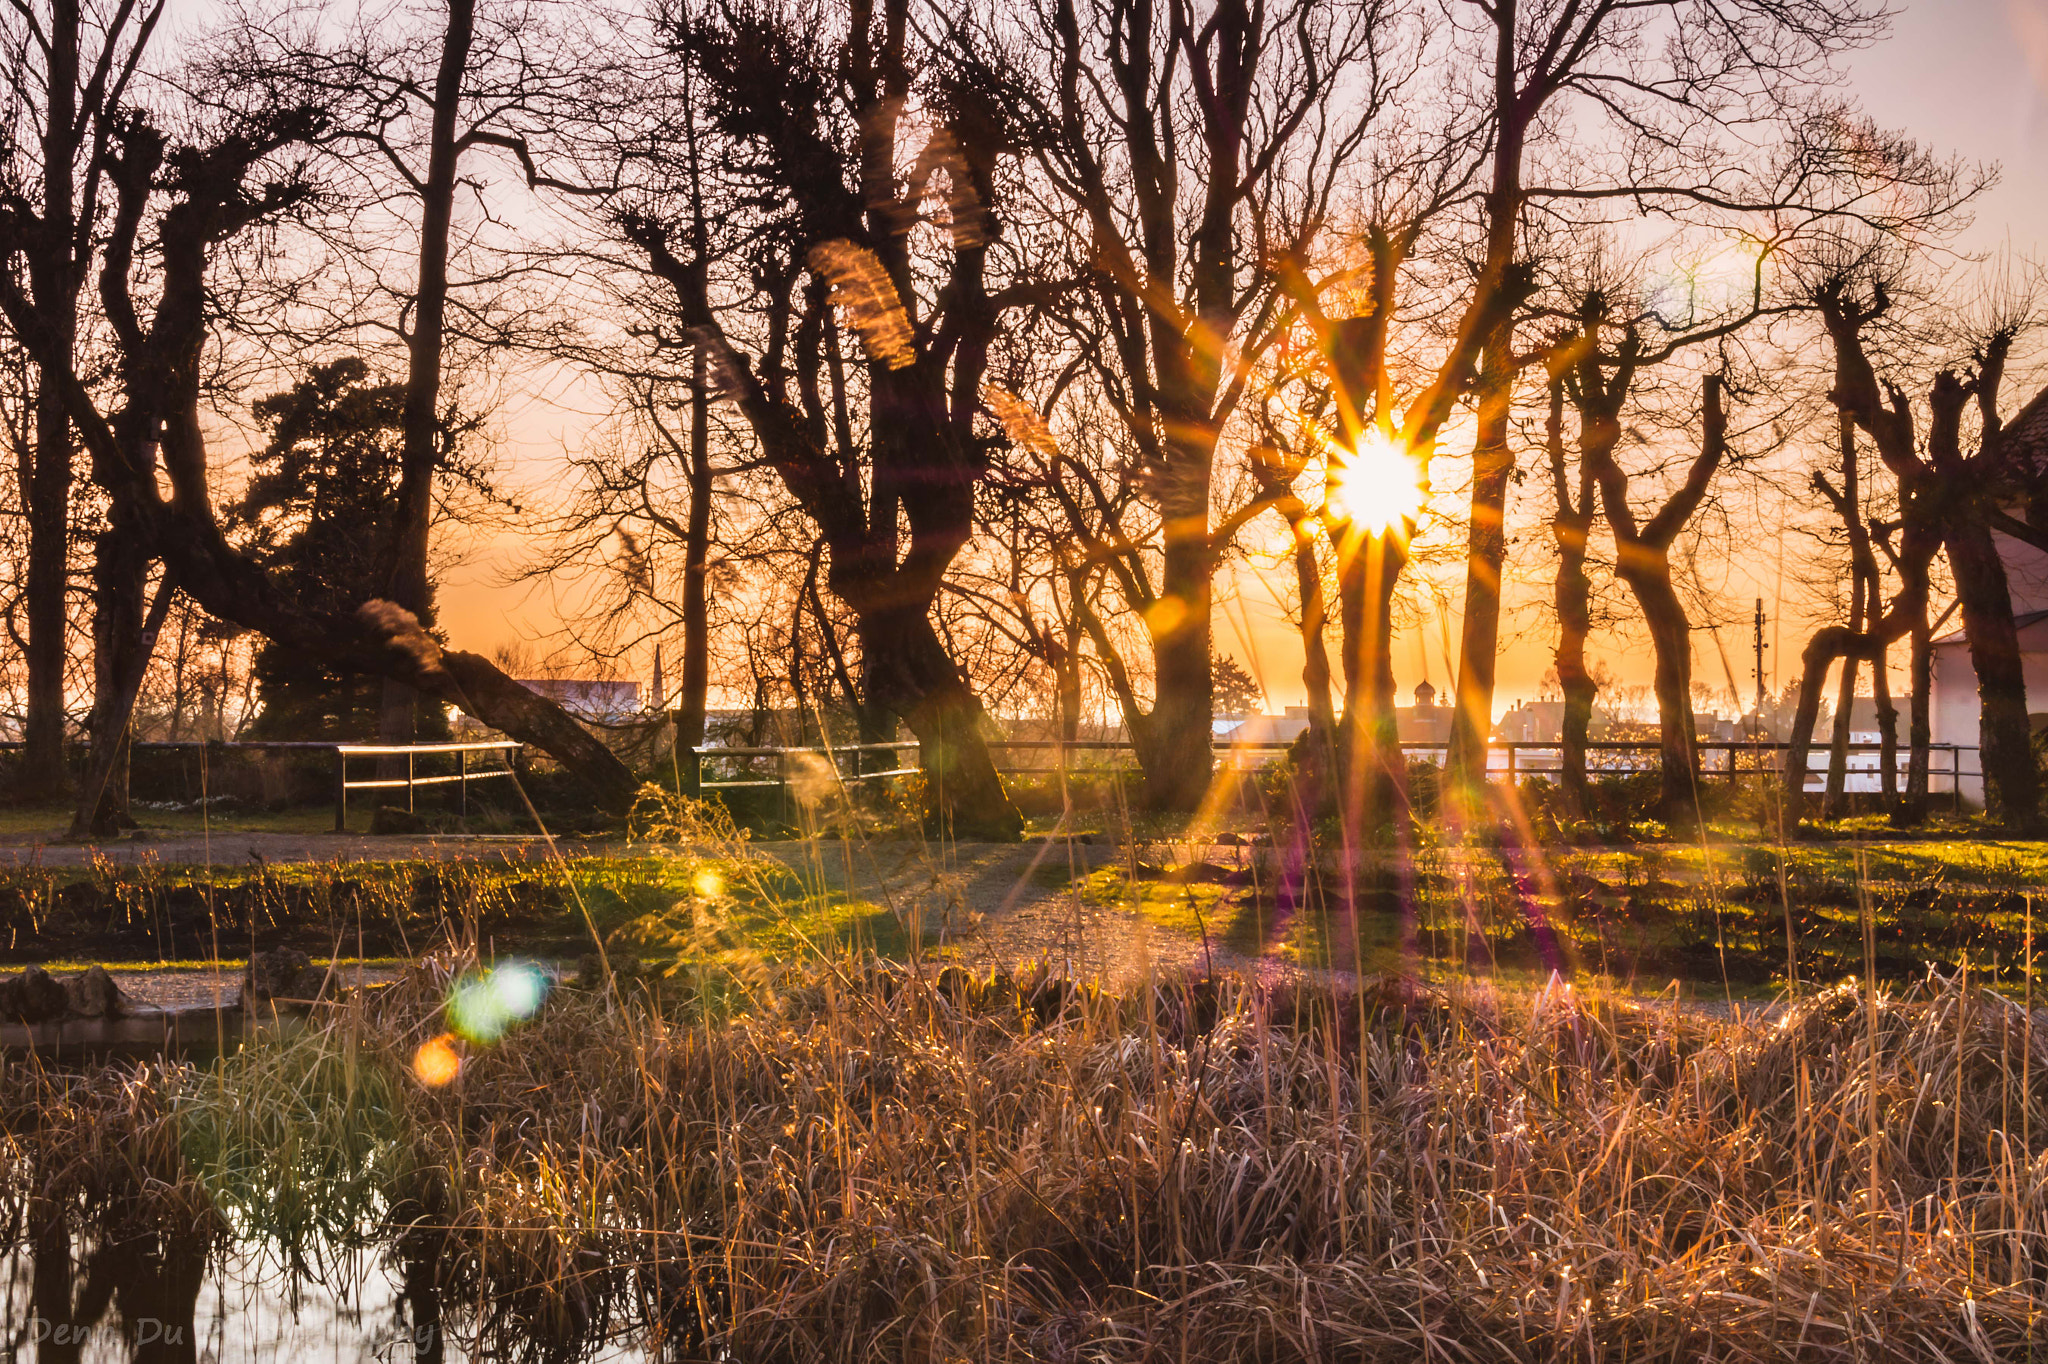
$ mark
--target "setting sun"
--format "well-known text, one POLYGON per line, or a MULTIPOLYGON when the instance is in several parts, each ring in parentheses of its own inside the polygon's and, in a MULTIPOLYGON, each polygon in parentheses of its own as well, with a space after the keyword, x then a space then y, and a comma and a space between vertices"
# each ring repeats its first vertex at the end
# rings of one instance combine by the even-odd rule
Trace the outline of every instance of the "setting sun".
POLYGON ((1424 496, 1418 464, 1398 441, 1375 428, 1367 432, 1352 450, 1332 445, 1327 505, 1332 515, 1369 532, 1385 531, 1418 515, 1424 496))

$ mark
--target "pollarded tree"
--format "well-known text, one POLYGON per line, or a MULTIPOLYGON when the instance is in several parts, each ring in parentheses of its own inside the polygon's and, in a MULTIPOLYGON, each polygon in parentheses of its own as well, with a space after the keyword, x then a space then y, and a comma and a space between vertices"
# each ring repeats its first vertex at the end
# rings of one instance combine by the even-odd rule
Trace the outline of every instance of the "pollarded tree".
MULTIPOLYGON (((1805 649, 1803 681, 1788 754, 1785 796, 1788 823, 1798 818, 1821 680, 1835 658, 1852 655, 1880 666, 1890 644, 1910 634, 1914 640, 1914 699, 1911 744, 1925 751, 1929 566, 1938 551, 1947 552, 1979 692, 1981 760, 1988 814, 2018 828, 2037 820, 2039 781, 2010 587, 1994 530, 2044 545, 2048 540, 2024 510, 2027 454, 2021 437, 2048 400, 2037 396, 2009 431, 2000 407, 2007 360, 2026 318, 2000 314, 1979 330, 1970 347, 1967 370, 1940 368, 1926 385, 1927 428, 1922 438, 1914 406, 1902 382, 1880 377, 1865 341, 1866 329, 1893 306, 1881 279, 1858 289, 1856 279, 1837 273, 1815 290, 1815 304, 1835 350, 1833 401, 1871 442, 1898 486, 1898 549, 1891 555, 1901 586, 1875 628, 1820 631, 1805 649)), ((1925 786, 1924 759, 1909 775, 1908 805, 1925 786)))
MULTIPOLYGON (((1849 219, 1894 217, 1881 173, 1855 193, 1842 194, 1837 170, 1817 163, 1804 175, 1757 177, 1749 172, 1760 148, 1814 121, 1845 121, 1835 87, 1839 56, 1880 36, 1888 14, 1879 0, 1464 0, 1447 7, 1455 30, 1468 36, 1473 102, 1486 122, 1487 157, 1474 232, 1481 285, 1506 279, 1532 232, 1584 211, 1621 216, 1727 224, 1737 215, 1817 212, 1849 219)), ((1520 465, 1510 439, 1516 381, 1543 349, 1517 350, 1518 308, 1495 309, 1484 335, 1472 393, 1476 420, 1466 574, 1448 782, 1454 801, 1482 782, 1492 715, 1507 542, 1508 493, 1520 465)))
MULTIPOLYGON (((693 236, 691 218, 644 208, 622 213, 619 226, 669 292, 666 311, 712 358, 715 386, 736 404, 780 484, 816 527, 827 556, 827 587, 854 615, 867 703, 905 722, 923 745, 932 823, 962 837, 1015 838, 1022 823, 1004 793, 983 733, 984 708, 934 627, 933 608, 947 570, 973 534, 974 492, 986 471, 991 438, 980 389, 1007 310, 1045 290, 1026 276, 992 289, 1003 254, 1005 164, 1018 150, 1001 71, 958 49, 924 47, 908 0, 889 0, 878 10, 857 3, 841 22, 793 9, 680 9, 663 16, 667 50, 688 65, 702 104, 683 117, 706 120, 721 174, 719 217, 738 218, 751 235, 738 259, 713 261, 693 236)), ((684 147, 683 129, 665 126, 648 133, 657 146, 684 147)))

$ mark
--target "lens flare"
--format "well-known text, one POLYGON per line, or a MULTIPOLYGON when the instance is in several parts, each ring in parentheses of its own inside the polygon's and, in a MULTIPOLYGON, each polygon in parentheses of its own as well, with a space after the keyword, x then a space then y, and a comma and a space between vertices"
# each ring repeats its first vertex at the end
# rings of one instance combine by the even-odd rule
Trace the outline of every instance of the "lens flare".
POLYGON ((1383 532, 1418 516, 1424 499, 1419 465, 1399 442, 1375 428, 1364 435, 1355 448, 1332 447, 1326 504, 1331 515, 1367 532, 1383 532))
POLYGON ((1158 598, 1142 612, 1148 628, 1156 635, 1169 634, 1178 629, 1189 615, 1187 604, 1177 596, 1166 595, 1158 598))
POLYGON ((461 1058, 454 1046, 454 1034, 444 1033, 422 1044, 416 1052, 413 1062, 414 1073, 421 1082, 431 1088, 443 1087, 454 1081, 460 1073, 461 1058))
POLYGON ((725 892, 725 882, 720 873, 713 867, 706 866, 698 868, 692 879, 692 887, 698 896, 705 899, 716 899, 725 892))
POLYGON ((509 1029, 535 1016, 545 999, 552 981, 540 967, 529 962, 511 960, 487 971, 465 975, 454 986, 447 1004, 447 1016, 453 1033, 472 1043, 485 1044, 497 1042, 509 1029))

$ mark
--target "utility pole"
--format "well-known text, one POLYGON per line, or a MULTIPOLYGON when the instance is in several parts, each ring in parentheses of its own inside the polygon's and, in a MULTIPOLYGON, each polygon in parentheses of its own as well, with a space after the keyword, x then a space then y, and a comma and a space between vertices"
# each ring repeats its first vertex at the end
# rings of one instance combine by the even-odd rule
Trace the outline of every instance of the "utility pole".
POLYGON ((1764 632, 1765 622, 1763 599, 1759 597, 1755 603, 1754 629, 1755 673, 1756 688, 1753 727, 1753 739, 1760 739, 1761 734, 1762 712, 1765 700, 1764 654, 1766 647, 1764 632))

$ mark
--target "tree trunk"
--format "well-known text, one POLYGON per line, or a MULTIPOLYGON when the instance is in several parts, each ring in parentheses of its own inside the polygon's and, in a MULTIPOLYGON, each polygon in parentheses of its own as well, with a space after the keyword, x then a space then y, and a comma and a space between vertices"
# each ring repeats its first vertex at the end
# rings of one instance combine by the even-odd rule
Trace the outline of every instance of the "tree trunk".
POLYGON ((1910 678, 1909 747, 1907 785, 1901 811, 1902 822, 1913 826, 1925 821, 1929 803, 1929 776, 1931 741, 1931 655, 1932 632, 1923 598, 1910 627, 1910 678))
POLYGON ((43 801, 60 796, 69 786, 66 741, 65 673, 68 658, 69 606, 70 495, 74 463, 68 419, 47 384, 37 392, 34 463, 22 480, 27 510, 28 547, 25 591, 27 692, 22 765, 16 778, 21 796, 43 801))
POLYGON ((1697 742, 1691 705, 1690 622, 1669 579, 1668 562, 1661 562, 1661 573, 1634 567, 1623 574, 1643 612, 1655 655, 1654 689, 1659 711, 1661 780, 1660 807, 1666 821, 1689 824, 1698 821, 1697 742))
MULTIPOLYGON (((127 516, 116 507, 112 525, 98 539, 94 573, 94 700, 90 720, 89 781, 80 788, 80 804, 73 822, 73 836, 109 836, 134 825, 128 810, 129 749, 133 704, 155 640, 145 627, 147 577, 151 560, 145 542, 127 516)), ((160 610, 148 613, 161 625, 160 610)))
POLYGON ((1563 699, 1559 779, 1562 813, 1572 819, 1584 818, 1587 807, 1588 784, 1586 762, 1591 716, 1598 688, 1586 663, 1586 641, 1590 632, 1591 580, 1585 566, 1596 489, 1588 465, 1582 458, 1576 499, 1567 473, 1563 434, 1564 387, 1560 378, 1552 381, 1546 437, 1557 506, 1551 525, 1559 556, 1553 595, 1559 630, 1554 659, 1563 699))
MULTIPOLYGON (((408 372, 401 418, 402 444, 398 493, 387 596, 427 627, 432 624, 432 591, 427 572, 435 479, 441 460, 440 401, 445 339, 449 244, 460 151, 455 134, 474 29, 474 0, 449 0, 431 111, 427 174, 421 184, 421 220, 416 279, 408 341, 408 372)), ((416 738, 418 699, 404 682, 385 679, 378 737, 385 743, 411 743, 416 738)))
MULTIPOLYGON (((21 482, 27 520, 28 546, 25 589, 27 641, 23 764, 16 778, 22 795, 47 800, 67 791, 65 670, 69 655, 69 571, 71 490, 75 475, 74 440, 61 393, 47 379, 39 381, 34 396, 33 456, 21 482)), ((35 312, 48 346, 68 364, 75 352, 79 274, 75 237, 74 155, 78 142, 76 98, 79 81, 81 13, 77 0, 52 0, 45 50, 48 60, 41 138, 42 213, 26 253, 35 312)))
POLYGON ((682 748, 701 749, 706 734, 709 662, 708 581, 713 484, 708 445, 708 379, 704 348, 698 346, 693 369, 687 479, 690 500, 685 529, 685 563, 682 599, 683 653, 676 708, 677 742, 682 748))
POLYGON ((1302 598, 1303 679, 1311 727, 1319 731, 1321 744, 1327 746, 1335 741, 1337 722, 1333 698, 1333 676, 1327 645, 1327 604, 1323 588, 1322 571, 1311 535, 1305 529, 1294 531, 1295 546, 1294 557, 1298 588, 1302 598))
POLYGON ((1078 740, 1082 706, 1081 629, 1072 612, 1063 626, 1064 650, 1055 667, 1058 714, 1059 738, 1063 743, 1072 744, 1078 740))
POLYGON ((1802 652, 1800 682, 1792 727, 1788 736, 1783 774, 1783 824, 1788 832, 1796 828, 1804 815, 1805 791, 1813 737, 1817 725, 1819 701, 1827 673, 1837 659, 1852 655, 1864 642, 1861 634, 1845 626, 1828 626, 1814 633, 1802 652))
POLYGON ((925 819, 932 834, 964 841, 1013 841, 1021 835, 1023 821, 1004 791, 982 729, 985 716, 981 704, 947 654, 924 608, 899 607, 859 613, 865 691, 871 700, 902 719, 919 742, 925 781, 925 819))
POLYGON ((1208 525, 1209 471, 1207 460, 1177 452, 1175 470, 1162 481, 1159 505, 1163 523, 1163 567, 1160 595, 1145 617, 1152 641, 1155 690, 1153 704, 1142 725, 1132 725, 1134 742, 1143 728, 1147 741, 1139 755, 1144 774, 1146 805, 1158 811, 1192 811, 1199 807, 1213 779, 1212 729, 1211 608, 1213 562, 1208 525))
POLYGON ((1516 362, 1511 354, 1512 317, 1505 312, 1484 345, 1478 383, 1477 424, 1468 536, 1467 574, 1451 733, 1443 791, 1444 814, 1455 820, 1484 788, 1495 684, 1505 551, 1505 500, 1516 463, 1508 442, 1516 362))
POLYGON ((1345 706, 1336 744, 1341 770, 1341 809, 1347 851, 1390 843, 1406 830, 1410 814, 1406 797, 1406 767, 1398 736, 1391 657, 1391 600, 1407 555, 1398 531, 1370 536, 1347 530, 1339 547, 1340 608, 1344 630, 1345 706))
POLYGON ((1967 515, 1951 516, 1945 538, 1980 696, 1980 762, 1985 784, 1987 813, 1998 822, 2017 827, 2031 826, 2037 814, 2038 779, 2019 644, 2005 570, 1987 522, 1967 515))
MULTIPOLYGON (((1831 730, 1828 767, 1826 777, 1823 810, 1826 817, 1839 817, 1844 811, 1847 768, 1858 660, 1853 654, 1843 657, 1837 693, 1837 704, 1831 730)), ((1859 612, 1850 617, 1855 621, 1859 612)))
MULTIPOLYGON (((1890 692, 1887 663, 1888 651, 1880 651, 1873 663, 1873 698, 1879 733, 1880 795, 1886 809, 1895 815, 1898 807, 1897 753, 1898 743, 1897 711, 1890 692)), ((1874 634, 1879 627, 1873 610, 1870 628, 1874 634)))

